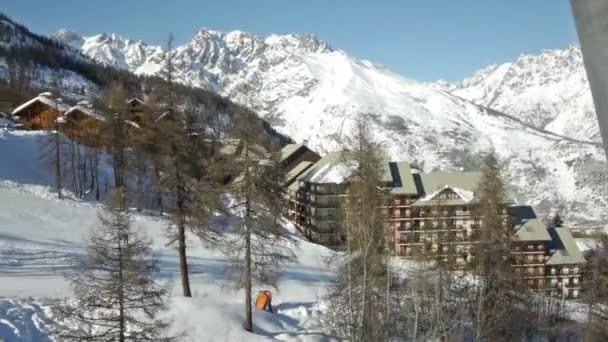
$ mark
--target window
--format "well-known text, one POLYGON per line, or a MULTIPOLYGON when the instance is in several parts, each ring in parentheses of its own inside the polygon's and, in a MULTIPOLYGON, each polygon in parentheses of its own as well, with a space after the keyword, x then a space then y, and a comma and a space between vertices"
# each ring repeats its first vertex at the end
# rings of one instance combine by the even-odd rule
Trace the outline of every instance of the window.
POLYGON ((572 298, 578 298, 579 294, 579 291, 575 289, 576 290, 573 290, 572 294, 572 298))
POLYGON ((541 264, 544 260, 544 256, 542 255, 538 255, 537 258, 538 262, 541 262, 541 264))
POLYGON ((569 269, 565 267, 564 267, 562 271, 562 273, 567 275, 568 273, 569 275, 569 269))

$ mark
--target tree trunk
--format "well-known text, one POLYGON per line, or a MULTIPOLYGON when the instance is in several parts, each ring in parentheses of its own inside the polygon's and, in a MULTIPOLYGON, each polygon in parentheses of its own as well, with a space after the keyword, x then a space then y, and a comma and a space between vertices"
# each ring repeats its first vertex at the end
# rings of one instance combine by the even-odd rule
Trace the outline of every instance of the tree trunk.
POLYGON ((125 334, 126 330, 125 314, 124 291, 123 286, 124 282, 123 269, 123 263, 122 242, 120 239, 118 243, 119 261, 119 289, 118 287, 119 295, 119 342, 126 342, 125 334))
POLYGON ((347 217, 347 225, 346 223, 347 231, 347 244, 348 266, 347 275, 348 287, 349 309, 349 322, 350 336, 353 341, 355 337, 354 334, 354 327, 355 323, 353 314, 354 312, 353 296, 352 281, 352 257, 351 238, 352 240, 350 225, 347 217))
POLYGON ((60 137, 58 123, 56 123, 55 132, 55 169, 55 173, 56 187, 59 199, 63 199, 62 190, 62 185, 61 164, 61 154, 60 150, 61 146, 60 141, 60 137))
POLYGON ((158 165, 158 161, 155 161, 154 163, 155 185, 156 189, 155 190, 155 194, 157 206, 160 216, 164 215, 163 214, 163 208, 162 193, 160 189, 160 168, 158 165))
POLYGON ((180 268, 183 293, 184 297, 192 297, 189 279, 189 273, 186 252, 185 212, 184 203, 184 195, 183 180, 179 169, 180 165, 177 155, 177 147, 174 143, 172 147, 174 154, 176 190, 176 198, 177 210, 175 214, 177 218, 178 238, 179 242, 178 251, 180 262, 180 268))
POLYGON ((419 315, 419 307, 417 301, 416 292, 415 294, 414 287, 416 285, 412 285, 412 299, 414 304, 414 324, 412 334, 412 341, 415 342, 417 341, 418 319, 419 315))
POLYGON ((365 340, 368 332, 366 328, 367 326, 366 312, 367 306, 366 308, 368 298, 367 287, 368 274, 367 263, 368 263, 367 252, 364 255, 362 262, 363 266, 362 285, 362 290, 360 315, 358 324, 361 329, 360 337, 365 340))
POLYGON ((178 251, 180 263, 181 281, 182 282, 183 294, 186 297, 192 297, 190 286, 189 277, 189 273, 186 252, 186 246, 185 227, 183 223, 181 216, 179 219, 180 221, 178 225, 178 238, 179 242, 178 251))
MULTIPOLYGON (((246 315, 245 320, 245 330, 253 333, 252 314, 252 277, 251 244, 251 234, 247 225, 246 230, 246 241, 245 239, 246 247, 245 245, 246 251, 245 259, 246 267, 246 280, 245 289, 246 293, 245 300, 245 311, 246 315)), ((249 208, 246 209, 249 211, 249 208)))
POLYGON ((391 333, 387 330, 391 327, 390 320, 390 295, 391 277, 391 273, 390 260, 387 260, 387 266, 386 273, 387 271, 386 288, 386 302, 385 323, 386 321, 385 330, 385 341, 389 341, 391 333))

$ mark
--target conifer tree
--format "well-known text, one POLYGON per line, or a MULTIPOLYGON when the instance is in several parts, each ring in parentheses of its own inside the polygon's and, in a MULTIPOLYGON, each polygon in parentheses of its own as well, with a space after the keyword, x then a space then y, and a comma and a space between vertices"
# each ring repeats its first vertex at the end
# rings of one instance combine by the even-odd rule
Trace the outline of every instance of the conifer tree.
POLYGON ((478 282, 472 295, 471 310, 475 326, 477 340, 505 340, 516 339, 523 332, 513 328, 518 321, 518 310, 525 305, 522 301, 527 290, 523 285, 512 269, 511 244, 514 238, 506 214, 506 209, 503 204, 506 197, 506 187, 502 179, 500 163, 492 152, 484 157, 482 168, 482 175, 478 188, 479 205, 476 212, 479 222, 476 234, 480 241, 473 246, 473 274, 478 282))
POLYGON ((584 341, 588 342, 597 341, 604 341, 608 339, 608 253, 608 236, 604 233, 596 234, 596 239, 600 245, 592 252, 584 269, 583 288, 583 293, 582 298, 588 309, 584 331, 584 341))
POLYGON ((67 316, 70 323, 66 328, 57 332, 58 338, 62 341, 175 341, 177 336, 167 336, 168 322, 157 317, 159 312, 165 308, 166 289, 158 285, 153 278, 154 272, 157 267, 157 261, 151 257, 151 240, 131 227, 129 214, 121 208, 122 195, 118 194, 112 206, 104 209, 100 216, 101 225, 92 233, 87 248, 87 253, 75 273, 67 275, 76 296, 75 302, 60 309, 61 313, 67 316))

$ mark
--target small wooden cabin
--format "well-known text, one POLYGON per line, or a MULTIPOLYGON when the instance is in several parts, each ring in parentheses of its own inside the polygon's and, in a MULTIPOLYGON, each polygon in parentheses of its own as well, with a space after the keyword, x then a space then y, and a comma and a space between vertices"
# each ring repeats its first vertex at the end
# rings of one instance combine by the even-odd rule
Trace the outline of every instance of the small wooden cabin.
POLYGON ((67 135, 76 140, 88 145, 93 144, 98 144, 101 132, 108 123, 107 119, 104 115, 93 108, 87 101, 80 103, 66 111, 62 118, 62 129, 67 135))
POLYGON ((56 123, 54 122, 69 108, 64 103, 53 98, 52 93, 43 93, 38 96, 24 103, 16 108, 12 113, 12 115, 19 124, 28 129, 39 130, 53 129, 56 123))
POLYGON ((127 101, 127 110, 130 115, 130 120, 131 120, 139 125, 143 125, 145 118, 145 113, 148 109, 147 105, 141 100, 137 98, 133 98, 127 101))

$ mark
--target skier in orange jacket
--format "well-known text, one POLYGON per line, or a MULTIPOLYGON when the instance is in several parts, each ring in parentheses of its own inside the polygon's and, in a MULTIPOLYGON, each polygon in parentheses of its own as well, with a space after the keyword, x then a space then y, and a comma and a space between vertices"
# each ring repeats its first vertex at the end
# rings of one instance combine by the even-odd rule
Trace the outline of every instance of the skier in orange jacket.
POLYGON ((266 291, 259 291, 256 301, 256 306, 258 309, 273 313, 272 305, 271 300, 272 302, 272 295, 270 291, 264 290, 266 291))

